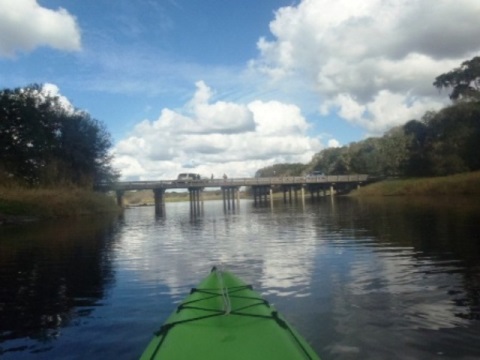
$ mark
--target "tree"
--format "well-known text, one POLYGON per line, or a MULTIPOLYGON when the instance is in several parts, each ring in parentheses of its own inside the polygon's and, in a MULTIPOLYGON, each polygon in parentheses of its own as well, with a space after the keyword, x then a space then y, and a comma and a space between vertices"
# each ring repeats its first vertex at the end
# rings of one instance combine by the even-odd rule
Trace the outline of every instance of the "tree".
POLYGON ((109 151, 111 144, 110 136, 101 122, 91 118, 89 114, 83 111, 67 109, 60 103, 58 98, 45 94, 42 90, 42 86, 34 84, 24 88, 18 88, 13 90, 5 89, 0 92, 0 169, 4 176, 32 185, 55 185, 61 183, 69 183, 84 186, 90 186, 99 181, 110 181, 118 176, 111 166, 111 158, 109 151))
POLYGON ((381 175, 381 166, 379 157, 380 153, 380 145, 379 138, 375 138, 371 137, 359 142, 350 144, 348 148, 351 155, 351 167, 354 173, 363 173, 373 175, 381 175))
POLYGON ((430 170, 433 175, 445 175, 468 171, 480 170, 480 160, 478 156, 478 145, 480 141, 480 103, 474 102, 461 102, 445 108, 440 111, 433 117, 428 119, 427 126, 427 132, 424 150, 430 164, 430 170))
POLYGON ((25 88, 18 88, 14 90, 4 90, 0 92, 0 161, 4 170, 13 176, 28 183, 35 183, 40 169, 44 166, 52 153, 56 135, 60 126, 59 119, 56 115, 54 109, 58 106, 57 99, 48 97, 42 99, 39 95, 42 89, 38 84, 25 88))
POLYGON ((466 100, 480 100, 480 57, 478 56, 463 62, 460 67, 439 76, 434 80, 436 81, 432 84, 440 90, 444 88, 452 90, 449 96, 453 101, 466 100))
POLYGON ((381 175, 386 176, 393 176, 395 177, 405 175, 405 170, 410 154, 409 150, 410 138, 405 134, 405 130, 401 127, 395 127, 387 132, 384 136, 379 139, 379 163, 381 170, 381 175))
POLYGON ((315 155, 312 160, 312 168, 322 171, 327 175, 336 174, 345 174, 349 169, 349 163, 348 148, 344 147, 340 147, 336 148, 328 148, 323 150, 315 155))
POLYGON ((266 177, 287 176, 301 176, 305 169, 305 165, 300 163, 294 163, 290 164, 286 163, 281 164, 277 164, 260 169, 255 172, 255 177, 266 177))
POLYGON ((404 174, 410 176, 425 176, 429 174, 430 168, 428 160, 425 153, 425 147, 427 136, 427 126, 425 121, 411 120, 404 125, 403 128, 405 135, 408 140, 407 147, 408 156, 405 163, 404 174))
POLYGON ((77 184, 89 186, 102 181, 110 181, 117 177, 116 172, 112 169, 111 164, 112 157, 109 152, 111 145, 110 135, 106 130, 103 124, 92 118, 87 112, 79 111, 72 115, 64 114, 60 129, 61 136, 60 136, 56 154, 61 163, 66 174, 66 178, 75 179, 77 184))

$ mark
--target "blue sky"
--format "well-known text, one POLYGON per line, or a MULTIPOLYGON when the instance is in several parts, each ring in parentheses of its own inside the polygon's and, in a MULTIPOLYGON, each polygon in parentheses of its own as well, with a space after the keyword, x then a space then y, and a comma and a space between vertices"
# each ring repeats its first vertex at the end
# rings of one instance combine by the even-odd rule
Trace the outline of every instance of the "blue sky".
POLYGON ((49 90, 105 123, 114 140, 115 165, 120 169, 125 179, 147 179, 170 178, 187 169, 206 175, 252 176, 257 169, 280 162, 308 162, 315 153, 326 147, 342 145, 373 135, 380 135, 391 128, 447 103, 447 94, 438 92, 431 84, 436 76, 480 53, 480 2, 465 0, 401 0, 391 3, 379 0, 352 1, 300 0, 244 0, 240 1, 202 0, 94 0, 72 1, 48 0, 0 0, 0 80, 3 88, 13 88, 35 83, 47 84, 49 90))

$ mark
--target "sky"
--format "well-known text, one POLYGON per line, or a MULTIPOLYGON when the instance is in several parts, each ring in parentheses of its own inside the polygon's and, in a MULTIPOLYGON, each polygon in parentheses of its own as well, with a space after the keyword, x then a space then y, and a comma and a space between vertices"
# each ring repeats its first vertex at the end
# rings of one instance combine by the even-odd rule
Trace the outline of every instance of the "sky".
POLYGON ((0 88, 16 88, 35 83, 44 84, 47 91, 104 123, 113 140, 114 166, 120 170, 123 180, 149 180, 174 179, 180 172, 192 172, 207 176, 251 177, 258 169, 280 163, 307 163, 322 149, 344 145, 383 133, 412 119, 420 119, 426 111, 437 110, 449 103, 448 92, 436 90, 432 84, 436 76, 458 67, 462 62, 480 54, 480 0, 230 0, 0 0, 0 88))

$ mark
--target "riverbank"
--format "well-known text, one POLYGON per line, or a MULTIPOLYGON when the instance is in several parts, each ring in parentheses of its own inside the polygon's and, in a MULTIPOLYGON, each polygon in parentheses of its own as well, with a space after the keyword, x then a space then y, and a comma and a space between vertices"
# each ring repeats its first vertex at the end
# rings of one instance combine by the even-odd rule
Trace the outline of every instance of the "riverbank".
POLYGON ((429 178, 395 179, 393 180, 387 180, 365 186, 351 193, 351 196, 480 196, 480 171, 475 172, 459 174, 449 176, 429 178))
POLYGON ((50 218, 82 216, 103 213, 107 213, 118 212, 119 210, 115 203, 114 198, 98 193, 74 187, 67 187, 47 189, 32 189, 15 186, 0 186, 0 224, 18 223, 50 218))
MULTIPOLYGON (((67 187, 47 189, 30 189, 17 186, 0 186, 0 224, 19 223, 43 219, 63 217, 71 217, 121 211, 116 205, 114 197, 74 187, 67 187)), ((352 192, 351 196, 363 197, 382 196, 424 196, 428 197, 443 196, 480 196, 480 171, 443 177, 387 180, 365 186, 352 192)), ((153 195, 151 191, 140 191, 125 193, 125 205, 131 206, 154 205, 153 195)), ((186 192, 181 193, 168 193, 165 200, 169 202, 180 201, 188 201, 190 195, 186 192)), ((204 192, 203 200, 215 200, 222 199, 221 191, 204 192)), ((247 195, 241 193, 242 198, 247 195)))

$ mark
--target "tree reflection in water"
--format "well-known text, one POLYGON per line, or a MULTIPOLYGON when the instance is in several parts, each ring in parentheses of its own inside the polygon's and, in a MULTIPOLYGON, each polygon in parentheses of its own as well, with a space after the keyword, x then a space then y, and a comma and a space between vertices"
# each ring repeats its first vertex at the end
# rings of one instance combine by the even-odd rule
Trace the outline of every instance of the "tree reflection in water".
MULTIPOLYGON (((21 227, 0 229, 0 264, 2 265, 0 295, 0 343, 8 340, 28 337, 44 342, 49 342, 58 336, 61 328, 80 316, 88 316, 103 297, 105 292, 112 284, 113 278, 111 262, 109 255, 115 236, 117 219, 111 218, 86 219, 37 224, 30 224, 21 227)), ((21 349, 3 349, 4 352, 21 349)))

